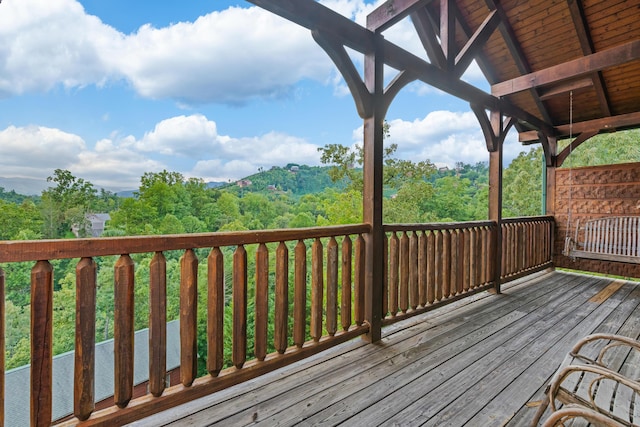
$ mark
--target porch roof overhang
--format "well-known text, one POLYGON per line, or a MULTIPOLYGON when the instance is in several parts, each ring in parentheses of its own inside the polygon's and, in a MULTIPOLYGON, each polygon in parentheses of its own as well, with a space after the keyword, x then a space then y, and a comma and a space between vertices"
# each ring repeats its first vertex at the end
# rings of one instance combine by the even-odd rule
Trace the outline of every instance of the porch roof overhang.
MULTIPOLYGON (((381 46, 384 52, 384 62, 415 80, 420 80, 479 107, 514 118, 523 143, 538 142, 541 132, 544 136, 560 139, 603 132, 640 127, 640 0, 617 1, 579 0, 548 1, 544 0, 387 0, 369 14, 365 28, 313 0, 248 0, 259 6, 311 30, 317 40, 329 40, 335 46, 348 47, 366 55, 381 46), (405 18, 410 18, 430 60, 425 60, 384 39, 383 32, 405 18), (473 60, 477 61, 491 88, 488 93, 463 81, 460 77, 473 60)), ((356 94, 356 103, 367 104, 361 97, 367 95, 361 82, 347 82, 356 94)), ((360 114, 366 114, 366 106, 358 105, 360 114)))

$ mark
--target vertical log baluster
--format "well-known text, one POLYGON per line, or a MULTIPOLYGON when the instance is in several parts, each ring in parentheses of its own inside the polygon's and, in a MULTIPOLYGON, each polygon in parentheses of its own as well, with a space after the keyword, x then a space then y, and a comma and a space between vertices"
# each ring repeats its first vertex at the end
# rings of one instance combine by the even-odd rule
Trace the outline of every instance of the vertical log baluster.
POLYGON ((459 246, 458 239, 458 230, 452 229, 450 232, 450 289, 449 295, 452 296, 456 295, 458 292, 458 278, 459 274, 458 265, 458 250, 459 246))
POLYGON ((0 266, 0 425, 4 426, 5 424, 4 410, 5 406, 5 364, 6 338, 6 322, 5 299, 5 275, 4 271, 0 266))
POLYGON ((116 405, 121 408, 125 407, 132 397, 134 375, 134 263, 128 254, 120 256, 114 267, 114 348, 119 349, 114 354, 114 400, 116 405))
POLYGON ((162 252, 156 252, 153 257, 150 263, 150 289, 149 342, 149 390, 153 396, 159 397, 165 389, 166 367, 166 258, 162 252))
POLYGON ((389 240, 387 235, 385 232, 383 240, 383 282, 382 305, 382 318, 385 318, 389 312, 389 251, 389 240))
POLYGON ((399 281, 400 257, 400 242, 395 232, 392 232, 390 242, 390 248, 389 255, 390 261, 389 270, 389 293, 388 302, 390 315, 395 316, 398 312, 398 303, 399 281))
POLYGON ((488 268, 488 281, 493 282, 495 287, 495 281, 497 280, 495 272, 496 268, 496 262, 495 258, 497 251, 497 244, 498 244, 496 235, 497 231, 497 227, 489 226, 488 228, 489 250, 490 255, 489 260, 490 260, 488 268))
POLYGON ((483 256, 486 254, 483 254, 482 233, 481 227, 476 230, 476 253, 475 262, 477 267, 476 272, 475 280, 476 286, 482 285, 482 272, 483 256))
POLYGON ((490 281, 489 277, 488 270, 489 265, 493 262, 493 254, 489 250, 489 235, 488 231, 486 227, 481 227, 481 255, 482 253, 481 262, 481 278, 480 283, 484 284, 490 281))
POLYGON ((434 232, 429 232, 427 239, 427 300, 428 304, 432 304, 435 300, 436 276, 436 259, 435 236, 434 232))
POLYGON ((450 230, 442 230, 442 298, 445 299, 450 297, 451 291, 451 239, 450 230))
POLYGON ((418 273, 418 239, 417 232, 413 232, 409 239, 409 306, 414 310, 419 306, 418 273))
POLYGON ((338 292, 338 247, 336 239, 332 235, 327 245, 327 284, 326 307, 326 330, 330 336, 334 336, 337 331, 338 292))
POLYGON ((95 389, 95 339, 97 267, 93 258, 82 258, 76 266, 76 326, 75 349, 74 378, 74 415, 81 420, 86 420, 91 414, 95 407, 94 401, 95 389))
POLYGON ((464 249, 465 241, 464 230, 461 229, 457 231, 457 265, 456 267, 457 271, 457 275, 456 292, 458 295, 464 293, 464 272, 465 268, 464 259, 464 249))
POLYGON ((470 264, 471 266, 471 232, 467 227, 463 232, 463 254, 462 259, 463 265, 462 269, 463 283, 463 291, 468 291, 471 287, 470 264))
POLYGON ((288 278, 288 248, 284 242, 280 242, 276 251, 276 281, 275 312, 274 343, 277 352, 283 355, 288 345, 288 321, 289 315, 288 311, 289 303, 288 295, 289 291, 288 278))
POLYGON ((418 263, 417 267, 418 273, 418 305, 424 307, 427 303, 427 237, 425 232, 420 232, 418 239, 418 263))
POLYGON ((295 263, 294 306, 294 344, 301 349, 305 341, 306 337, 306 323, 307 279, 307 267, 306 244, 300 239, 295 248, 295 263))
POLYGON ((237 369, 241 369, 246 360, 247 338, 247 254, 243 245, 239 245, 234 252, 233 261, 233 330, 232 353, 232 362, 237 369))
POLYGON ((470 250, 470 286, 472 289, 477 287, 479 285, 478 280, 478 273, 479 269, 478 260, 478 256, 481 251, 478 245, 479 239, 479 229, 475 227, 471 229, 471 233, 470 237, 471 241, 470 250))
POLYGON ((224 259, 223 254, 219 247, 214 247, 211 251, 208 257, 208 291, 207 324, 208 348, 207 369, 211 376, 217 376, 222 369, 224 360, 224 315, 225 305, 224 282, 224 259))
POLYGON ((403 232, 400 241, 400 278, 399 301, 399 308, 402 313, 406 313, 409 306, 409 266, 410 262, 409 251, 409 239, 407 232, 403 232))
POLYGON ((267 350, 267 335, 268 313, 268 303, 269 253, 266 244, 260 243, 256 251, 255 282, 256 286, 255 299, 255 318, 254 341, 254 350, 256 359, 262 361, 265 359, 267 350))
POLYGON ((323 245, 320 239, 316 238, 312 246, 312 295, 311 318, 311 323, 310 327, 311 331, 311 336, 314 341, 318 342, 322 336, 323 318, 323 294, 324 290, 323 265, 323 245))
POLYGON ((341 300, 341 325, 343 330, 347 331, 351 325, 352 313, 352 289, 352 241, 348 235, 343 238, 342 246, 341 269, 342 273, 341 282, 341 289, 342 293, 341 300))
POLYGON ((187 249, 181 258, 180 262, 181 266, 180 291, 180 332, 181 350, 180 355, 181 359, 180 374, 182 384, 187 387, 191 386, 197 375, 197 285, 198 259, 195 253, 192 249, 187 249))
POLYGON ((435 270, 435 299, 439 301, 442 300, 443 296, 442 292, 443 288, 443 235, 441 231, 437 230, 434 231, 435 241, 435 264, 434 262, 435 270))
POLYGON ((365 298, 365 254, 365 242, 363 236, 359 234, 355 242, 355 262, 354 285, 355 314, 354 316, 356 325, 361 326, 364 322, 365 298))
POLYGON ((31 270, 31 380, 31 398, 30 410, 31 426, 49 426, 52 419, 52 361, 53 349, 52 345, 53 335, 53 266, 47 261, 38 261, 31 270))

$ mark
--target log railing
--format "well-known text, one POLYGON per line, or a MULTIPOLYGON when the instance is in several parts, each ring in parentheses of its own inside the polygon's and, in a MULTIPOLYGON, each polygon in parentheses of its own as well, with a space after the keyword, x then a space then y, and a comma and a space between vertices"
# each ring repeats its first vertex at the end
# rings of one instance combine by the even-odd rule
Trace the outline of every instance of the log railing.
POLYGON ((495 222, 486 222, 442 223, 415 225, 385 225, 387 240, 385 255, 387 271, 385 275, 383 309, 384 325, 409 317, 489 288, 493 286, 493 267, 492 258, 494 239, 497 226, 495 222))
MULTIPOLYGON (((413 225, 399 224, 385 225, 386 238, 383 312, 384 324, 389 324, 465 297, 495 286, 497 224, 491 220, 482 222, 444 223, 413 225)), ((504 219, 502 226, 502 249, 500 282, 502 283, 552 266, 552 242, 554 218, 545 216, 540 217, 504 219)))
MULTIPOLYGON (((31 274, 31 426, 49 425, 52 421, 52 365, 54 276, 51 260, 76 258, 76 313, 74 418, 65 424, 120 425, 181 404, 273 370, 370 331, 364 318, 365 296, 365 235, 371 231, 368 224, 320 228, 185 235, 37 241, 0 241, 0 263, 34 262, 31 274), (113 333, 116 351, 114 362, 115 376, 113 407, 95 411, 94 397, 97 275, 101 257, 118 256, 113 268, 113 333), (137 254, 149 254, 149 274, 149 392, 143 397, 133 399, 134 313, 136 281, 135 276, 137 254), (167 254, 173 256, 180 251, 179 296, 180 340, 180 384, 166 388, 167 254), (198 348, 198 300, 207 302, 199 317, 206 317, 206 348, 198 348), (198 354, 206 354, 206 374, 198 376, 198 354), (254 324, 252 341, 248 337, 247 324, 254 324), (231 320, 224 318, 225 309, 232 310, 231 320)), ((385 225, 383 324, 389 324, 495 286, 497 280, 502 282, 551 266, 553 217, 535 217, 503 220, 500 264, 496 262, 498 229, 494 221, 412 225, 385 225), (502 274, 496 280, 498 265, 502 274)), ((4 381, 4 289, 11 279, 0 269, 0 381, 4 381)), ((4 387, 0 387, 0 410, 4 404, 4 387)))
POLYGON ((541 217, 513 218, 504 219, 502 225, 502 251, 501 276, 503 283, 548 267, 552 266, 552 252, 555 220, 552 216, 539 216, 541 217))
MULTIPOLYGON (((100 425, 120 425, 180 404, 281 367, 367 332, 368 327, 364 320, 364 234, 370 231, 368 224, 322 228, 164 236, 36 241, 16 241, 0 242, 0 263, 34 261, 31 277, 31 426, 44 426, 52 423, 52 363, 54 281, 51 260, 79 258, 76 268, 76 322, 74 416, 67 424, 100 425), (112 255, 119 257, 114 266, 114 315, 115 377, 113 407, 95 412, 94 395, 95 374, 96 298, 98 258, 112 255), (133 400, 134 332, 134 311, 135 265, 133 254, 152 254, 149 271, 149 394, 133 400), (165 252, 181 250, 179 298, 180 338, 180 385, 165 388, 167 280, 165 252), (225 286, 231 287, 232 323, 232 366, 224 367, 225 286), (198 296, 206 292, 207 348, 197 348, 198 296), (198 377, 197 365, 198 354, 207 354, 206 375, 198 377), (206 277, 198 277, 201 262, 207 262, 206 277), (247 323, 255 325, 252 343, 248 339, 247 323), (197 258, 196 251, 209 251, 205 261, 197 258), (268 338, 268 323, 273 325, 273 338, 268 338), (248 258, 248 252, 255 253, 255 264, 248 258), (225 264, 232 265, 230 274, 224 271, 225 264)), ((4 312, 0 305, 0 363, 4 357, 4 312)), ((0 297, 10 279, 0 268, 0 297)), ((4 362, 0 374, 4 380, 4 362)), ((0 399, 0 405, 4 404, 4 392, 0 399)))

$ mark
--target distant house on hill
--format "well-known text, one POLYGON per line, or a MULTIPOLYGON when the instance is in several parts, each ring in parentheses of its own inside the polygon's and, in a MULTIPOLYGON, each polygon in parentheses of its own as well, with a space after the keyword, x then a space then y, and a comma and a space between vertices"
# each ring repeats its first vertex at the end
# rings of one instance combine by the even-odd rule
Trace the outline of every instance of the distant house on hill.
MULTIPOLYGON (((6 372, 5 377, 5 425, 14 427, 29 426, 30 422, 30 364, 6 372)), ((53 421, 60 420, 72 415, 74 404, 74 367, 75 351, 54 356, 53 361, 53 421)), ((95 345, 95 392, 96 410, 103 409, 113 404, 114 383, 114 340, 108 340, 95 345)), ((134 384, 133 397, 138 397, 147 393, 149 373, 149 329, 136 331, 134 339, 134 384)), ((179 320, 167 322, 166 354, 167 386, 179 384, 180 380, 179 370, 180 356, 179 320)))
MULTIPOLYGON (((93 237, 100 237, 104 231, 106 222, 111 219, 109 213, 99 213, 97 214, 86 214, 85 217, 86 221, 85 228, 85 232, 82 236, 93 237)), ((71 230, 76 237, 80 237, 80 225, 73 225, 71 230)))
POLYGON ((235 183, 241 188, 243 188, 252 185, 252 181, 248 180, 240 180, 235 183))

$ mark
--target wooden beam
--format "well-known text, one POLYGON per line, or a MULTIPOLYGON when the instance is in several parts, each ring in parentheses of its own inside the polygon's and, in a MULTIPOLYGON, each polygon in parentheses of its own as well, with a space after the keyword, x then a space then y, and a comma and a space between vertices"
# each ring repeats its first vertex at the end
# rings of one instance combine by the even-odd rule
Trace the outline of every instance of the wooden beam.
POLYGON ((459 79, 452 79, 451 74, 442 70, 411 53, 388 41, 381 36, 366 29, 352 21, 320 4, 313 0, 248 0, 253 3, 309 29, 331 34, 334 39, 344 45, 364 54, 371 53, 377 43, 383 48, 385 64, 395 69, 408 71, 422 81, 468 102, 481 105, 491 110, 501 111, 506 115, 528 123, 531 127, 542 130, 549 135, 555 135, 555 130, 550 124, 527 112, 517 107, 505 99, 499 99, 459 79))
POLYGON ((378 7, 367 16, 367 28, 372 31, 381 32, 397 23, 415 11, 425 6, 433 0, 388 0, 378 7))
POLYGON ((413 23, 419 38, 432 64, 441 69, 445 69, 446 65, 446 58, 437 37, 439 31, 436 24, 432 21, 431 17, 425 8, 422 8, 413 13, 411 17, 413 23))
POLYGON ((455 22, 456 24, 454 9, 455 7, 454 0, 440 0, 440 38, 442 49, 446 58, 446 71, 454 71, 457 50, 455 28, 455 22))
POLYGON ((491 91, 494 96, 503 96, 534 88, 575 78, 640 59, 640 40, 636 40, 580 58, 570 61, 493 85, 491 91))
POLYGON ((342 44, 334 39, 329 35, 314 30, 312 33, 314 39, 325 51, 333 61, 343 77, 351 93, 355 103, 357 111, 361 118, 370 117, 372 113, 371 108, 371 95, 367 89, 359 73, 342 44))
POLYGON ((599 133, 596 131, 590 131, 582 133, 577 137, 566 147, 557 155, 554 164, 558 167, 562 166, 567 157, 578 147, 583 143, 599 133))
POLYGON ((547 100, 553 98, 557 96, 564 95, 572 91, 575 92, 586 89, 594 87, 594 81, 592 77, 586 77, 581 79, 564 82, 554 86, 550 87, 541 88, 539 91, 541 101, 542 100, 547 100))
POLYGON ((500 21, 497 11, 493 10, 487 17, 475 33, 471 37, 464 47, 459 52, 455 59, 455 73, 458 77, 462 76, 471 63, 473 59, 477 56, 481 49, 495 30, 500 21))
POLYGON ((571 131, 574 136, 584 132, 588 132, 595 131, 599 132, 606 131, 610 131, 623 128, 636 127, 640 126, 640 112, 636 112, 627 114, 608 117, 575 123, 558 126, 556 128, 560 137, 568 137, 571 131))

